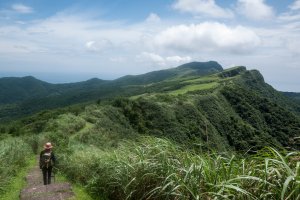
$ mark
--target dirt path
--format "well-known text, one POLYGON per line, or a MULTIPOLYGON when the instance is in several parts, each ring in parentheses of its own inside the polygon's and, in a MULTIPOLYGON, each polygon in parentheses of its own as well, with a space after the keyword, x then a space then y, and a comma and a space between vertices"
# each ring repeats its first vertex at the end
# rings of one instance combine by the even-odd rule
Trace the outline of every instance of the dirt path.
POLYGON ((27 186, 21 191, 20 196, 20 200, 63 200, 68 199, 75 196, 74 195, 70 183, 55 183, 52 180, 52 184, 48 185, 43 185, 43 180, 41 171, 38 166, 35 166, 29 173, 26 177, 27 186))

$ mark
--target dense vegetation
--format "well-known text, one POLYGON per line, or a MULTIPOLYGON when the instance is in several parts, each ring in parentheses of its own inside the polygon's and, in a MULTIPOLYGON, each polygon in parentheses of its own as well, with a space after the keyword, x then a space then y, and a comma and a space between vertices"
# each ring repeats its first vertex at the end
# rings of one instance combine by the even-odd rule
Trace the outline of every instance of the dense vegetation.
POLYGON ((1 140, 0 143, 0 195, 5 191, 7 187, 10 183, 11 179, 18 173, 19 169, 26 167, 33 153, 31 147, 28 142, 24 141, 24 139, 18 138, 6 138, 8 139, 1 140))
POLYGON ((283 155, 273 149, 264 149, 254 156, 247 156, 243 158, 233 155, 231 156, 212 153, 208 154, 202 154, 186 151, 166 140, 146 137, 134 142, 124 142, 115 151, 107 150, 101 150, 97 147, 79 146, 71 146, 72 153, 62 161, 62 169, 68 176, 72 180, 80 183, 86 186, 95 198, 112 199, 225 199, 300 199, 299 161, 299 153, 295 152, 283 155))
MULTIPOLYGON (((95 199, 265 199, 300 199, 300 168, 299 141, 300 121, 296 106, 281 94, 265 83, 258 71, 247 71, 245 67, 238 67, 222 71, 208 70, 208 75, 194 73, 196 66, 189 66, 187 71, 185 65, 177 69, 176 73, 160 82, 158 77, 154 83, 135 82, 142 85, 122 85, 123 98, 111 95, 92 103, 79 104, 54 110, 44 111, 32 116, 1 125, 0 128, 2 144, 7 144, 17 136, 17 140, 31 152, 38 153, 38 147, 47 141, 53 142, 59 161, 59 168, 69 179, 86 187, 95 199)), ((16 153, 20 150, 10 147, 11 152, 16 153)), ((3 162, 10 160, 8 156, 1 158, 3 162)), ((23 166, 14 163, 15 169, 23 166)), ((9 182, 9 176, 3 178, 9 182)), ((131 84, 133 79, 126 79, 131 84)), ((162 77, 166 76, 164 70, 162 77)), ((0 169, 8 167, 3 165, 0 169)))
POLYGON ((83 112, 78 115, 68 113, 60 115, 47 122, 40 134, 27 140, 34 147, 37 143, 39 147, 46 141, 51 140, 55 145, 55 150, 59 160, 59 168, 71 180, 85 186, 95 199, 202 199, 210 199, 214 198, 225 199, 231 198, 244 199, 297 199, 300 194, 299 175, 299 166, 300 156, 299 152, 280 152, 272 148, 265 148, 252 155, 231 152, 227 151, 218 152, 206 149, 201 140, 193 142, 194 149, 168 139, 149 136, 145 136, 135 133, 135 130, 121 113, 119 109, 112 106, 91 105, 83 112))
POLYGON ((125 76, 113 81, 106 81, 95 78, 82 82, 66 84, 51 84, 38 80, 33 77, 13 78, 0 78, 0 122, 29 115, 45 109, 51 109, 88 101, 111 98, 118 96, 130 96, 144 93, 145 85, 149 84, 158 83, 165 80, 183 77, 200 76, 214 73, 223 70, 217 62, 211 61, 209 62, 193 62, 174 68, 165 70, 150 72, 146 74, 133 76, 125 76))
POLYGON ((288 97, 294 101, 299 105, 300 105, 300 93, 290 92, 283 92, 284 95, 288 97))
POLYGON ((299 100, 300 98, 300 93, 292 92, 283 92, 284 95, 292 98, 297 99, 299 100))
POLYGON ((299 175, 299 166, 300 156, 299 152, 279 152, 272 148, 266 148, 261 150, 254 155, 240 154, 224 152, 207 151, 201 148, 201 143, 194 143, 200 147, 192 149, 166 139, 161 139, 156 137, 142 136, 133 133, 124 118, 114 118, 115 114, 104 108, 98 111, 94 105, 78 116, 71 114, 63 114, 47 123, 43 132, 36 137, 31 138, 31 143, 38 142, 40 147, 46 139, 54 142, 60 170, 65 173, 70 180, 85 186, 95 199, 211 199, 215 198, 222 199, 298 199, 300 194, 299 175), (120 129, 120 125, 124 126, 120 129), (120 130, 117 134, 116 130, 120 130))

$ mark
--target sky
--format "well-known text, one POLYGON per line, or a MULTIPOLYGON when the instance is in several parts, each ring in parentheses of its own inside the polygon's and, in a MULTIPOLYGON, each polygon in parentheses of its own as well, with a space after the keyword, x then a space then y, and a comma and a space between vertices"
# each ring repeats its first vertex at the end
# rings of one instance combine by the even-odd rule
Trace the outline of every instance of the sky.
POLYGON ((249 69, 257 69, 263 74, 265 81, 278 90, 300 92, 300 0, 88 0, 0 0, 0 77, 30 75, 42 80, 53 83, 62 83, 82 81, 95 77, 108 80, 130 74, 134 75, 173 67, 192 61, 217 61, 225 68, 236 66, 245 66, 249 69))

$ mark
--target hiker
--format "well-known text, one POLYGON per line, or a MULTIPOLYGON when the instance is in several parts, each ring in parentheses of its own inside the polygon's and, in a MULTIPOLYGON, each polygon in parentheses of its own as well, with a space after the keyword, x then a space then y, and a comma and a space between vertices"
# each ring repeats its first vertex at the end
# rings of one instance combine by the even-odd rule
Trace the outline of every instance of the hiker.
POLYGON ((48 142, 44 145, 44 149, 40 154, 40 159, 39 164, 40 168, 42 171, 43 175, 43 179, 44 185, 51 184, 51 176, 52 170, 56 160, 55 157, 55 156, 52 150, 53 147, 51 143, 49 142, 48 142))

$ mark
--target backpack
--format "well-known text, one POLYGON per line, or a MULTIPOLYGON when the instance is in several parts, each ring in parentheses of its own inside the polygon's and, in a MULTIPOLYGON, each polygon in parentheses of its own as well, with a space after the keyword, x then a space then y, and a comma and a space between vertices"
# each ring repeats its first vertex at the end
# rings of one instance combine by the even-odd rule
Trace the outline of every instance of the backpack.
POLYGON ((42 155, 41 159, 41 163, 40 163, 42 168, 46 167, 47 168, 54 165, 53 164, 51 157, 52 157, 52 152, 44 152, 42 155))

